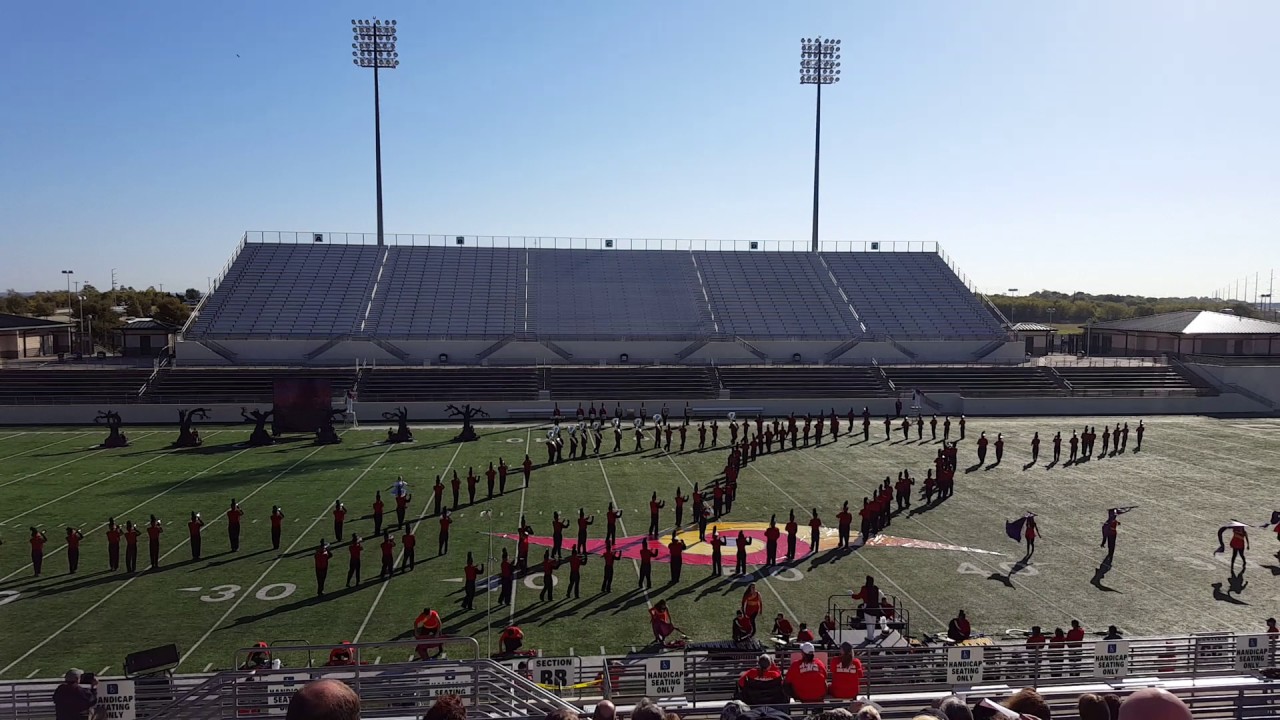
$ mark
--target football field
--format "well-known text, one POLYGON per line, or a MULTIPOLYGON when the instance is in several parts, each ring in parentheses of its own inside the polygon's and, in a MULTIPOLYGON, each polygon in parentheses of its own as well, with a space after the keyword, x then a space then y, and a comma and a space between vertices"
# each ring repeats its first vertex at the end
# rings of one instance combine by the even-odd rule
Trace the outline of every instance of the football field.
MULTIPOLYGON (((581 598, 565 598, 569 568, 557 569, 554 600, 540 602, 541 572, 516 580, 513 604, 500 607, 496 590, 478 596, 475 610, 461 610, 463 568, 468 550, 494 574, 498 556, 523 513, 536 534, 530 562, 541 560, 553 513, 595 515, 589 538, 603 540, 607 504, 621 506, 620 546, 648 530, 650 493, 667 502, 660 521, 665 545, 675 522, 673 495, 716 480, 725 464, 727 431, 721 427, 721 449, 697 451, 697 432, 690 432, 686 450, 634 452, 629 430, 622 451, 545 467, 545 425, 479 426, 479 441, 454 445, 455 428, 415 428, 416 442, 387 446, 383 427, 343 432, 343 444, 317 447, 302 435, 270 447, 246 448, 249 426, 203 426, 203 447, 172 450, 177 428, 127 427, 129 448, 98 450, 105 428, 0 428, 0 678, 55 677, 71 666, 117 675, 128 652, 173 642, 183 657, 179 673, 228 668, 235 649, 260 641, 320 644, 408 639, 414 617, 425 607, 440 609, 448 634, 476 637, 483 653, 513 621, 525 630, 527 647, 553 654, 617 654, 650 642, 647 604, 667 599, 675 622, 695 641, 725 640, 746 582, 759 582, 766 619, 778 612, 816 626, 833 595, 846 594, 870 575, 909 612, 912 634, 943 630, 957 609, 964 608, 977 631, 1002 635, 1007 628, 1066 627, 1074 617, 1092 631, 1114 624, 1131 636, 1219 630, 1262 631, 1264 618, 1280 614, 1280 541, 1264 524, 1280 505, 1280 421, 1150 417, 1141 453, 1131 432, 1126 453, 1050 468, 1052 432, 1116 422, 1118 418, 969 418, 953 498, 923 510, 917 484, 911 507, 870 543, 842 552, 825 532, 819 551, 744 577, 732 577, 733 548, 725 549, 726 575, 713 578, 695 529, 681 534, 689 544, 681 582, 671 583, 665 551, 653 567, 653 589, 637 590, 638 565, 629 558, 618 562, 612 594, 601 593, 601 557, 592 555, 583 570, 581 598), (400 475, 411 484, 410 518, 419 520, 416 569, 381 581, 377 540, 366 539, 361 581, 344 588, 349 554, 335 543, 325 596, 317 597, 311 554, 322 537, 334 542, 331 509, 336 498, 350 509, 343 534, 371 534, 374 492, 383 489, 387 526, 395 526, 390 486, 400 475), (147 571, 146 536, 140 542, 139 573, 109 572, 104 528, 109 517, 144 525, 152 513, 164 522, 159 570, 147 571), (476 502, 469 503, 464 482, 447 555, 437 556, 438 521, 429 498, 436 474, 465 476, 471 467, 480 478, 476 502), (1252 526, 1247 571, 1232 579, 1223 556, 1214 556, 1218 528, 1235 518, 1252 526), (1023 547, 1005 535, 1005 521, 1035 511, 1042 536, 1030 561, 1022 563, 1023 547), (1103 568, 1100 529, 1109 507, 1138 506, 1122 517, 1114 564, 1103 568), (980 431, 1007 441, 1002 464, 976 468, 975 442, 980 431), (483 471, 502 456, 513 468, 506 492, 487 498, 483 471), (42 576, 33 578, 28 540, 30 526, 45 528, 49 537, 42 576), (240 552, 229 551, 225 512, 234 497, 245 511, 240 552), (192 561, 185 523, 193 510, 205 518, 202 559, 192 561), (79 572, 69 575, 64 536, 69 525, 84 531, 79 572), (275 504, 286 513, 281 551, 271 550, 269 514, 275 504), (536 465, 529 488, 522 487, 518 466, 527 451, 536 465), (1043 440, 1039 464, 1030 465, 1029 441, 1036 430, 1043 440)), ((883 426, 873 423, 870 443, 843 433, 835 442, 762 456, 741 471, 737 500, 718 526, 758 537, 773 513, 781 526, 792 509, 803 525, 813 507, 830 528, 843 500, 857 510, 871 486, 905 469, 922 479, 938 448, 925 424, 923 440, 884 439, 883 426)), ((404 647, 387 650, 384 662, 406 659, 404 647)), ((565 549, 576 540, 576 523, 565 534, 565 549)))

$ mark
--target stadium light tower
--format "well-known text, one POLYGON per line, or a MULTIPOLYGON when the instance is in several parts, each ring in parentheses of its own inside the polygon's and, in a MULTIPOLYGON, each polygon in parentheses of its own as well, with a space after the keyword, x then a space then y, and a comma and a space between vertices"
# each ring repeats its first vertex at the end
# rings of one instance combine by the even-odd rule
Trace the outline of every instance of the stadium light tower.
MULTIPOLYGON (((60 270, 61 274, 65 275, 67 279, 67 292, 68 318, 72 314, 73 308, 71 284, 74 270, 60 270)), ((68 323, 67 353, 71 353, 73 340, 72 323, 68 323)))
POLYGON ((812 233, 812 251, 817 252, 819 248, 819 176, 821 113, 821 89, 823 85, 836 84, 840 79, 840 40, 817 37, 801 39, 801 84, 812 84, 816 86, 815 143, 812 233))
POLYGON ((361 68, 373 68, 375 116, 375 149, 377 228, 377 245, 382 246, 384 241, 380 128, 379 69, 395 69, 399 64, 397 49, 396 20, 380 20, 375 17, 369 20, 352 20, 353 41, 352 46, 353 64, 361 68))

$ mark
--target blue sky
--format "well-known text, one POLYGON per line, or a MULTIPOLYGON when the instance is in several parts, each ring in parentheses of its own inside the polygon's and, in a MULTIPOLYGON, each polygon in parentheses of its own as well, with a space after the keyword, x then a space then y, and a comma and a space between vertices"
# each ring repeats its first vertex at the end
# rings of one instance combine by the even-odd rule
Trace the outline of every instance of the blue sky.
POLYGON ((806 240, 810 231, 814 88, 798 84, 798 39, 815 33, 843 39, 843 81, 824 95, 822 237, 829 240, 938 241, 981 288, 1206 295, 1234 278, 1280 265, 1280 94, 1279 3, 1151 0, 1028 3, 1022 0, 853 2, 709 0, 477 2, 49 2, 10 4, 0 53, 0 289, 60 288, 64 267, 97 286, 108 286, 112 267, 123 284, 202 288, 223 267, 244 230, 374 231, 371 76, 350 63, 350 18, 376 15, 399 20, 402 65, 382 82, 387 232, 562 236, 806 240))

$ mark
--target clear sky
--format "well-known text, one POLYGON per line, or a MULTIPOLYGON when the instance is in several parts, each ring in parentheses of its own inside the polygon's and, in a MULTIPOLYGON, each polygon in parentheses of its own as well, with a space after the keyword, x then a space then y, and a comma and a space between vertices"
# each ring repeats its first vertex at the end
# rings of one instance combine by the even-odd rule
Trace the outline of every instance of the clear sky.
POLYGON ((799 39, 816 33, 843 39, 843 82, 824 94, 822 238, 829 240, 938 241, 981 288, 1206 295, 1234 278, 1280 265, 1280 3, 1269 0, 888 1, 740 0, 363 2, 104 2, 49 0, 6 5, 0 92, 0 289, 62 288, 61 268, 104 288, 114 267, 122 284, 203 288, 227 261, 244 230, 374 231, 371 74, 350 64, 350 19, 376 15, 399 20, 401 65, 382 81, 387 232, 558 236, 806 240, 810 232, 814 87, 798 85, 799 39))

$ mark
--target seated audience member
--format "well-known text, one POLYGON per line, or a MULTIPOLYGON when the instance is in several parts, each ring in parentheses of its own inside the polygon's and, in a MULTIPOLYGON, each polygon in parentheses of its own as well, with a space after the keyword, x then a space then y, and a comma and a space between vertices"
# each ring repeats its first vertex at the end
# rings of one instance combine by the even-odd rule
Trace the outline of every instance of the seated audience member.
POLYGON ((456 695, 444 695, 437 698, 424 716, 422 720, 466 720, 467 716, 466 709, 460 697, 456 695))
POLYGON ((800 647, 800 657, 790 665, 785 675, 784 681, 792 696, 797 700, 804 703, 816 703, 824 700, 827 690, 827 669, 824 663, 816 658, 814 646, 810 643, 803 643, 800 647))
POLYGON ((286 720, 360 720, 360 699, 354 690, 341 681, 322 679, 308 683, 294 693, 289 703, 286 714, 286 720))
POLYGON ((1004 700, 1003 706, 1022 715, 1032 715, 1041 720, 1051 720, 1051 711, 1046 701, 1037 691, 1031 688, 1023 688, 1004 700))
POLYGON ((1137 691, 1125 698, 1121 703, 1117 720, 1192 720, 1192 713, 1182 700, 1165 689, 1159 688, 1146 688, 1137 691))
POLYGON ((56 720, 83 720, 89 717, 97 703, 98 680, 95 676, 89 685, 82 684, 83 671, 73 667, 64 674, 64 682, 56 687, 52 697, 54 706, 56 720))

